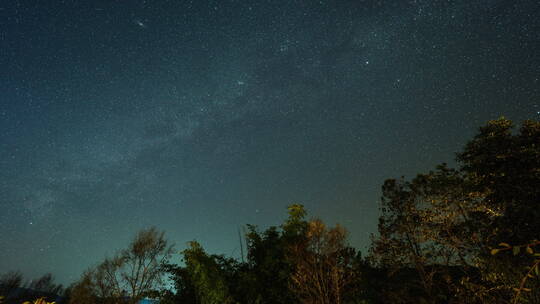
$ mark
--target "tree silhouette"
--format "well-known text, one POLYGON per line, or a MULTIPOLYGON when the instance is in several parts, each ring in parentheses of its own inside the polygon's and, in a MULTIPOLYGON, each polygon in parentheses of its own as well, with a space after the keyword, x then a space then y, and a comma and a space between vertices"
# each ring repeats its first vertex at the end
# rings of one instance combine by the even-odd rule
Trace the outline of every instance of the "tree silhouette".
POLYGON ((145 230, 141 230, 126 249, 121 251, 111 258, 107 258, 96 267, 85 272, 79 282, 73 286, 70 303, 90 303, 98 301, 110 303, 116 303, 125 299, 129 303, 136 303, 147 294, 158 287, 164 273, 162 266, 172 254, 172 248, 164 237, 164 232, 159 231, 154 227, 145 230))
POLYGON ((354 249, 348 246, 346 242, 347 235, 345 229, 339 225, 329 229, 319 218, 309 221, 305 240, 291 245, 288 252, 288 258, 292 261, 295 268, 291 276, 291 289, 298 297, 302 303, 321 304, 339 304, 344 303, 344 296, 347 289, 352 283, 354 279, 353 262, 356 254, 354 249))

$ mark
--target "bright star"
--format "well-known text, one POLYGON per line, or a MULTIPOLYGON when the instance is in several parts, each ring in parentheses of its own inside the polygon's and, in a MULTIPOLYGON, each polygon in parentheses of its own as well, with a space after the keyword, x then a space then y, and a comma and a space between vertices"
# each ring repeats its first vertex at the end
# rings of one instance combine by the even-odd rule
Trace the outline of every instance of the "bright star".
POLYGON ((142 20, 137 19, 135 20, 134 20, 137 25, 142 28, 147 28, 146 24, 141 21, 142 20))

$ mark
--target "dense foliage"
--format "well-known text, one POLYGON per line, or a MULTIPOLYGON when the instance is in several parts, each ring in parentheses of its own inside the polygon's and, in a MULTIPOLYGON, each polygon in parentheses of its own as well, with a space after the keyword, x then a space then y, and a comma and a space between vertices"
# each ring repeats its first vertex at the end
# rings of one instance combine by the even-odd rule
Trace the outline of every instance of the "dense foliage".
POLYGON ((534 270, 527 275, 522 269, 531 263, 527 255, 533 256, 540 228, 539 216, 540 188, 540 122, 526 121, 517 133, 513 133, 513 126, 509 120, 503 118, 488 122, 458 156, 459 169, 451 169, 444 165, 438 166, 435 171, 419 175, 410 181, 390 179, 383 185, 382 212, 379 222, 379 236, 374 238, 371 256, 374 266, 385 270, 387 287, 380 289, 380 299, 394 303, 413 303, 418 300, 427 303, 503 303, 523 301, 540 303, 538 290, 539 278, 533 275, 534 270), (525 252, 514 251, 515 255, 491 254, 494 247, 513 247, 507 243, 517 244, 531 244, 525 252), (529 276, 526 286, 517 287, 523 276, 529 276), (405 276, 410 284, 401 284, 405 276), (527 293, 520 292, 526 287, 527 293))
MULTIPOLYGON (((527 121, 515 132, 511 121, 502 118, 487 123, 457 156, 457 169, 443 164, 410 180, 403 178, 385 180, 382 189, 381 210, 377 235, 372 237, 372 245, 366 258, 348 244, 346 231, 342 226, 327 227, 321 219, 307 220, 304 206, 296 204, 288 207, 288 217, 283 224, 260 231, 256 226, 248 225, 245 237, 247 256, 240 261, 220 255, 208 254, 199 243, 193 241, 180 253, 184 264, 170 264, 167 259, 172 252, 162 233, 152 229, 140 232, 128 249, 90 269, 65 293, 72 303, 134 303, 144 297, 159 299, 160 303, 208 304, 229 303, 264 304, 297 303, 323 304, 362 303, 540 303, 540 240, 540 121, 527 121), (160 283, 163 275, 168 275, 175 288, 166 288, 160 283)), ((27 298, 16 296, 22 285, 22 275, 9 272, 0 279, 0 293, 13 303, 27 298)), ((50 275, 26 286, 37 296, 44 293, 59 294, 62 288, 54 284, 50 275)))

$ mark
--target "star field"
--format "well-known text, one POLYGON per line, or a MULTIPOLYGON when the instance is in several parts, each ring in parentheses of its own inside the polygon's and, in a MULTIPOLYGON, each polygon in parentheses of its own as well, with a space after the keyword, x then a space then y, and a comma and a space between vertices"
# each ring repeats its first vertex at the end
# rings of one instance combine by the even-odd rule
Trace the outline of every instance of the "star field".
POLYGON ((353 245, 363 250, 369 243, 369 235, 376 231, 380 187, 386 178, 415 175, 441 162, 453 163, 454 155, 482 124, 503 115, 517 122, 540 118, 540 5, 535 1, 472 0, 354 1, 18 1, 0 3, 0 240, 0 272, 19 269, 30 278, 51 271, 61 283, 71 283, 88 267, 125 245, 138 229, 152 225, 164 230, 180 250, 188 240, 198 239, 210 252, 238 256, 237 228, 243 224, 279 225, 285 216, 288 203, 303 203, 311 215, 348 227, 353 245))

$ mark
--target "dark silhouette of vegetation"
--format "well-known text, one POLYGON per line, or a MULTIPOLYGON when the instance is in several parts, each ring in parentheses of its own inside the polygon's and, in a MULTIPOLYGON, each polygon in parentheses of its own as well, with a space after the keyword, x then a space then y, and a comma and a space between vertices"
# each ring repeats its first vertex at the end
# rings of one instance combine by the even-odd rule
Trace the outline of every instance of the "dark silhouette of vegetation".
POLYGON ((184 258, 189 277, 193 284, 197 301, 198 303, 205 304, 221 303, 226 304, 234 302, 230 294, 229 289, 222 270, 215 257, 209 256, 197 242, 194 241, 189 243, 189 248, 183 251, 184 258))
POLYGON ((381 291, 381 298, 387 298, 389 302, 413 303, 420 301, 426 303, 508 303, 515 300, 515 289, 528 292, 516 294, 525 301, 540 303, 538 288, 539 280, 530 270, 525 281, 529 286, 516 287, 524 275, 523 269, 531 262, 519 255, 491 255, 490 250, 508 242, 520 244, 532 242, 540 232, 539 212, 540 194, 540 122, 526 121, 517 133, 513 133, 513 126, 509 120, 502 118, 488 122, 458 156, 459 169, 451 169, 444 165, 438 166, 435 171, 419 175, 411 181, 390 179, 383 185, 382 214, 379 223, 379 236, 374 238, 371 253, 371 259, 376 267, 386 270, 388 286, 381 291), (407 276, 409 284, 393 285, 392 280, 403 281, 403 276, 407 276))
POLYGON ((0 296, 3 297, 0 302, 4 304, 10 304, 15 303, 19 304, 25 302, 31 302, 37 299, 42 299, 42 303, 50 302, 54 301, 59 304, 67 302, 64 296, 64 289, 62 285, 55 283, 52 274, 48 273, 36 279, 25 282, 21 273, 11 271, 0 276, 0 296))
POLYGON ((15 293, 18 289, 22 287, 23 281, 23 277, 21 273, 12 271, 4 274, 0 277, 0 295, 2 295, 6 297, 8 297, 15 293))
POLYGON ((297 296, 301 303, 313 303, 338 304, 345 303, 347 292, 355 279, 355 273, 353 269, 356 250, 346 244, 346 232, 344 228, 338 225, 333 228, 328 229, 321 219, 313 219, 308 224, 305 239, 301 242, 297 242, 288 248, 288 259, 293 261, 294 269, 290 278, 290 288, 297 296))
POLYGON ((164 233, 152 228, 140 231, 136 236, 127 249, 121 251, 111 258, 107 258, 97 266, 86 271, 78 282, 71 288, 70 303, 78 304, 93 303, 135 303, 160 286, 164 272, 163 266, 172 253, 172 248, 164 237, 164 233))
MULTIPOLYGON (((430 304, 449 303, 540 303, 540 240, 540 121, 525 121, 517 132, 509 120, 503 118, 487 122, 457 156, 457 169, 442 164, 409 180, 404 177, 385 181, 382 188, 381 209, 377 235, 372 237, 372 245, 366 258, 348 244, 346 230, 338 225, 330 229, 319 219, 306 220, 307 212, 301 204, 288 206, 288 216, 281 226, 273 226, 261 231, 256 226, 248 225, 246 234, 247 254, 245 261, 207 253, 199 243, 192 241, 180 254, 183 264, 170 264, 168 260, 172 250, 162 233, 153 228, 140 232, 128 248, 85 272, 77 283, 66 291, 71 303, 134 303, 144 297, 158 298, 161 304, 209 304, 235 303, 258 304, 303 303, 315 304, 422 303, 430 304), (160 278, 167 275, 175 288, 165 288, 160 278)), ((9 301, 24 299, 13 295, 23 288, 22 274, 12 272, 0 277, 0 292, 9 301)), ((36 292, 31 297, 61 293, 62 287, 54 284, 51 276, 47 275, 24 286, 36 292)))

